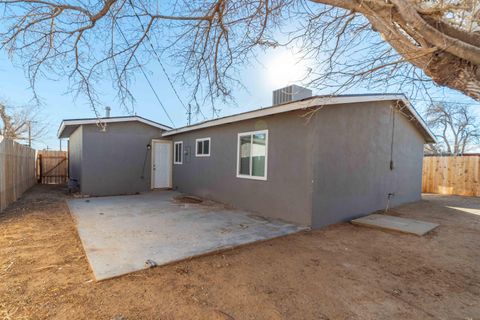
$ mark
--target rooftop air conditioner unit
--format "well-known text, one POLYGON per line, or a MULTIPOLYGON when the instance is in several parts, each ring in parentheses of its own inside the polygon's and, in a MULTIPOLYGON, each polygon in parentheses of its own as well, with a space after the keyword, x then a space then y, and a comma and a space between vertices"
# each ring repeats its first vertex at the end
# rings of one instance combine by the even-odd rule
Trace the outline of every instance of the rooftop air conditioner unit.
POLYGON ((273 91, 273 105, 277 105, 308 98, 312 96, 312 90, 296 85, 291 85, 286 87, 279 89, 273 91))

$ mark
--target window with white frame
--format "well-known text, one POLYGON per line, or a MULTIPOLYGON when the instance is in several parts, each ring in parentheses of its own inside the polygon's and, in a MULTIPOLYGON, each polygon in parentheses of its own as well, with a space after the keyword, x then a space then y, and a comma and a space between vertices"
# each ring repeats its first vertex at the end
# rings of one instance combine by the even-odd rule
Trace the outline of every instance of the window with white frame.
POLYGON ((211 139, 209 138, 202 138, 200 139, 196 139, 196 156, 199 157, 203 157, 210 156, 211 143, 211 139))
POLYGON ((260 130, 262 131, 247 132, 238 134, 237 149, 238 154, 237 157, 237 177, 242 178, 246 178, 262 180, 267 180, 267 168, 268 146, 268 130, 260 130))
POLYGON ((174 164, 182 164, 183 162, 183 142, 181 141, 176 141, 178 142, 174 142, 174 164))

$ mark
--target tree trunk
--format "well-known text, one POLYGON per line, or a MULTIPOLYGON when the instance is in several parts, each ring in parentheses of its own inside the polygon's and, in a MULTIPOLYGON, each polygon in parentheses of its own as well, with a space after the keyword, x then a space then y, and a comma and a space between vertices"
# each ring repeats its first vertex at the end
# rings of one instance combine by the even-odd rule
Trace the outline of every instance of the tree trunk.
POLYGON ((381 33, 383 39, 387 42, 407 61, 419 68, 438 85, 457 90, 480 102, 480 35, 473 32, 463 31, 440 20, 433 14, 431 16, 419 13, 414 2, 403 0, 392 0, 393 5, 387 1, 372 0, 359 2, 352 0, 310 0, 310 1, 334 6, 361 13, 372 25, 375 30, 381 33))

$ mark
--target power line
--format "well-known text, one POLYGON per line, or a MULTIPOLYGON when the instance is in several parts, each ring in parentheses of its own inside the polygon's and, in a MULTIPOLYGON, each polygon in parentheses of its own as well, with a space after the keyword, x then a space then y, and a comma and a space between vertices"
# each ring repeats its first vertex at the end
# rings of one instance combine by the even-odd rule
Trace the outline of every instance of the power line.
POLYGON ((191 106, 189 103, 188 107, 187 116, 187 120, 189 126, 191 123, 191 106))
POLYGON ((428 102, 440 102, 456 104, 468 105, 475 106, 480 106, 480 103, 476 102, 463 102, 451 101, 440 99, 430 99, 432 100, 426 99, 412 98, 411 100, 417 101, 428 102))
MULTIPOLYGON (((185 109, 187 110, 187 113, 191 114, 191 107, 187 108, 179 96, 179 95, 166 71, 155 49, 154 48, 148 35, 146 35, 146 37, 154 54, 156 57, 160 65, 162 70, 166 77, 169 83, 177 98, 185 109)), ((199 107, 198 110, 205 120, 207 118, 199 107)), ((189 123, 190 125, 190 121, 189 119, 189 123)))
POLYGON ((153 46, 148 35, 146 37, 149 42, 150 46, 152 49, 160 65, 162 70, 166 77, 169 83, 177 98, 185 109, 188 110, 187 108, 180 97, 178 93, 166 71, 156 51, 155 51, 153 46))
MULTIPOLYGON (((168 118, 175 128, 175 124, 170 116, 167 111, 165 107, 161 101, 157 93, 147 75, 144 70, 142 66, 139 62, 134 53, 133 56, 147 82, 154 94, 158 102, 162 108, 168 118)), ((114 20, 116 26, 118 31, 119 31, 128 46, 130 46, 126 37, 123 32, 120 28, 116 20, 114 20)))
MULTIPOLYGON (((146 74, 141 65, 139 64, 140 69, 150 87, 154 94, 158 102, 164 111, 166 115, 174 127, 175 127, 175 124, 170 116, 167 111, 165 107, 161 101, 157 93, 149 79, 146 74)), ((138 64, 138 61, 135 57, 135 59, 137 62, 138 64)))
MULTIPOLYGON (((185 109, 186 109, 187 113, 191 113, 191 108, 190 106, 187 108, 181 99, 171 80, 162 63, 158 54, 154 48, 148 35, 146 35, 146 37, 152 50, 160 65, 162 70, 166 77, 169 83, 177 98, 185 109)), ((198 108, 198 110, 205 120, 206 119, 208 118, 205 116, 200 108, 198 108)))
MULTIPOLYGON (((177 91, 164 66, 157 52, 153 46, 152 42, 148 34, 145 34, 146 38, 147 39, 151 49, 160 65, 162 70, 168 81, 177 98, 180 102, 186 111, 189 116, 189 120, 188 121, 190 125, 191 115, 191 106, 189 105, 187 109, 187 107, 180 97, 180 96, 177 91)), ((139 16, 135 14, 135 16, 139 22, 143 32, 144 30, 145 32, 145 28, 139 16)), ((198 110, 205 120, 207 117, 205 116, 200 108, 198 108, 198 110)), ((145 47, 145 43, 142 42, 142 43, 145 47)))

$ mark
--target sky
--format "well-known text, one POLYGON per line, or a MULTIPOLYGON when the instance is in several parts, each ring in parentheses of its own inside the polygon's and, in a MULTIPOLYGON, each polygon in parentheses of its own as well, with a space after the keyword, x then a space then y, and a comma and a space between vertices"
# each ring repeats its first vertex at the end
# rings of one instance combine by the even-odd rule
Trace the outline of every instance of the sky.
MULTIPOLYGON (((260 53, 256 61, 244 68, 239 76, 246 89, 233 92, 235 103, 224 105, 216 105, 220 110, 217 116, 224 116, 255 109, 271 105, 272 91, 290 84, 299 83, 307 71, 308 67, 304 61, 300 61, 290 50, 279 48, 260 53)), ((68 78, 58 81, 43 79, 37 84, 37 91, 40 95, 41 101, 38 118, 39 123, 47 125, 47 131, 44 136, 33 142, 33 147, 37 149, 60 149, 60 142, 56 135, 62 119, 90 118, 96 116, 84 98, 75 96, 67 91, 68 78)), ((137 75, 132 88, 136 101, 134 112, 138 115, 166 125, 177 127, 187 125, 187 116, 186 111, 175 95, 167 79, 163 73, 157 61, 151 61, 145 68, 152 83, 174 124, 172 124, 157 101, 153 92, 141 74, 137 75)), ((19 106, 31 104, 32 92, 22 69, 13 65, 3 52, 0 55, 0 99, 11 105, 19 106)), ((480 116, 480 105, 462 94, 449 89, 437 88, 429 92, 435 99, 457 102, 470 103, 476 106, 476 111, 480 116)), ((114 92, 109 82, 105 81, 102 86, 105 93, 104 100, 112 107, 111 116, 129 115, 129 111, 119 107, 114 98, 114 92)), ((212 118, 212 111, 206 107, 203 111, 205 118, 199 114, 193 114, 192 123, 212 118)), ((417 110, 421 111, 429 101, 416 99, 411 102, 417 110)), ((188 101, 188 90, 182 90, 181 86, 174 85, 183 101, 188 101)), ((344 93, 382 93, 378 90, 373 91, 357 88, 344 93)), ((172 78, 174 71, 166 65, 167 71, 172 78)), ((313 88, 314 94, 327 94, 330 92, 318 92, 313 88)), ((66 149, 66 141, 62 141, 63 149, 66 149)), ((385 92, 391 92, 390 88, 385 88, 385 92)))
MULTIPOLYGON (((227 105, 218 105, 219 111, 217 116, 224 116, 271 105, 272 91, 276 89, 292 83, 297 83, 304 75, 306 66, 301 66, 287 50, 277 51, 266 54, 260 54, 260 60, 245 68, 240 76, 246 89, 235 91, 234 96, 235 103, 227 105)), ((57 81, 42 79, 37 85, 37 91, 40 96, 42 104, 39 109, 39 122, 48 124, 48 131, 44 137, 33 143, 36 149, 58 149, 60 144, 56 136, 60 124, 63 119, 71 119, 95 117, 95 114, 84 98, 75 96, 68 92, 67 79, 57 81)), ((149 78, 174 124, 172 124, 157 101, 153 92, 141 73, 137 75, 132 90, 136 99, 134 111, 137 115, 171 126, 178 127, 187 125, 187 115, 186 111, 176 96, 157 61, 153 61, 145 67, 149 78)), ((31 105, 32 93, 22 68, 13 65, 4 53, 0 53, 0 99, 14 106, 31 105)), ((127 110, 119 106, 115 100, 113 89, 109 89, 110 85, 107 80, 103 89, 108 95, 103 97, 112 108, 111 115, 116 116, 128 115, 133 110, 127 110)), ((213 114, 210 108, 206 107, 202 111, 205 118, 200 114, 192 114, 192 123, 198 122, 212 118, 213 114)), ((174 85, 183 102, 188 101, 188 93, 179 86, 174 85)), ((174 70, 166 66, 168 76, 173 77, 174 70)), ((102 115, 104 110, 99 110, 102 115)), ((64 141, 63 147, 67 146, 64 141)))

